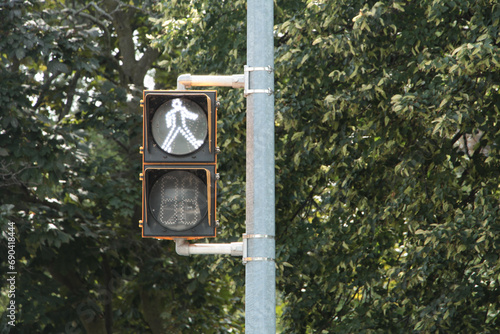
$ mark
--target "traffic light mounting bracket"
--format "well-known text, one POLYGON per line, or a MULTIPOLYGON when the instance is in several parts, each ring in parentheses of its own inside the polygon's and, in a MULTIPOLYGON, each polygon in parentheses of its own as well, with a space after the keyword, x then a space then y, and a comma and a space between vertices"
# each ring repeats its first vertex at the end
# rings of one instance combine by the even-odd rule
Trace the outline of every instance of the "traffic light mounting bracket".
POLYGON ((194 86, 201 87, 225 87, 240 88, 244 88, 245 80, 245 74, 240 74, 223 76, 211 75, 199 75, 183 74, 178 77, 177 82, 177 90, 183 90, 194 86))
POLYGON ((272 88, 262 89, 252 89, 250 88, 251 82, 250 77, 250 73, 256 71, 265 71, 269 73, 271 73, 275 70, 270 66, 262 67, 252 67, 245 65, 244 68, 244 96, 246 97, 251 94, 260 93, 264 93, 270 95, 274 93, 272 88))
MULTIPOLYGON (((266 89, 250 89, 250 72, 257 71, 266 71, 270 73, 274 71, 273 66, 259 67, 250 67, 245 65, 244 74, 240 74, 227 76, 219 76, 209 75, 205 76, 199 75, 183 74, 178 77, 177 82, 177 90, 183 90, 194 86, 203 87, 213 87, 217 86, 221 87, 244 88, 244 95, 246 98, 249 94, 264 93, 271 95, 275 92, 270 88, 266 89)), ((242 256, 244 262, 253 261, 266 261, 268 258, 251 258, 247 257, 248 240, 254 238, 262 238, 274 241, 274 236, 252 235, 243 234, 243 242, 219 243, 197 243, 193 244, 189 243, 183 238, 178 238, 174 239, 176 246, 175 248, 178 255, 187 256, 198 254, 225 254, 233 256, 242 256)))
POLYGON ((188 243, 186 239, 175 239, 176 247, 176 251, 178 255, 187 256, 197 254, 225 254, 233 256, 244 256, 244 242, 218 243, 204 243, 192 244, 188 243))

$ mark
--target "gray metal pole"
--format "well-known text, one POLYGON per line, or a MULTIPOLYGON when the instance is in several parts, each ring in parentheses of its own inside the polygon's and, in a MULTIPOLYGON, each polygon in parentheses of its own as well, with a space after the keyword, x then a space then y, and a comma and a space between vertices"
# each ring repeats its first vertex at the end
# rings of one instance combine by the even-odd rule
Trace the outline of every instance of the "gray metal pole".
POLYGON ((247 247, 243 259, 246 264, 245 319, 246 334, 276 334, 275 293, 275 202, 274 135, 274 74, 272 70, 274 63, 273 24, 273 0, 248 0, 247 7, 247 53, 248 85, 247 106, 246 200, 246 238, 247 247))

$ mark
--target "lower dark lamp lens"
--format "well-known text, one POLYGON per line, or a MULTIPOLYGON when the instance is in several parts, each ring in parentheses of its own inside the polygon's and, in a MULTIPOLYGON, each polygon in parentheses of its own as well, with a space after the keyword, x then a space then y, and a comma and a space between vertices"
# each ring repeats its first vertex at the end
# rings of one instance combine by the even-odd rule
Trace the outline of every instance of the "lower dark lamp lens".
POLYGON ((149 210, 154 217, 162 226, 175 231, 184 231, 192 228, 199 224, 208 212, 207 186, 201 179, 191 172, 185 171, 173 171, 165 174, 158 179, 154 184, 149 195, 149 210))

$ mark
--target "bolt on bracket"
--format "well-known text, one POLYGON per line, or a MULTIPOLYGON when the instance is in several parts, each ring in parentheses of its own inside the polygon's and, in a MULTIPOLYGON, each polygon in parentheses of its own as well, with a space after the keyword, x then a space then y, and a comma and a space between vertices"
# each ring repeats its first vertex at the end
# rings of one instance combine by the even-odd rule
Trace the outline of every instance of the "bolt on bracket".
POLYGON ((245 234, 247 233, 243 234, 243 249, 242 260, 243 264, 245 264, 249 262, 258 261, 265 261, 274 262, 276 258, 266 257, 248 257, 248 240, 251 239, 275 239, 275 236, 271 235, 263 234, 245 234))
POLYGON ((262 89, 251 89, 250 86, 250 72, 259 71, 265 71, 271 74, 274 70, 272 66, 258 67, 252 67, 245 65, 244 68, 244 96, 246 97, 251 94, 260 93, 264 93, 270 95, 272 95, 274 92, 272 88, 262 89))

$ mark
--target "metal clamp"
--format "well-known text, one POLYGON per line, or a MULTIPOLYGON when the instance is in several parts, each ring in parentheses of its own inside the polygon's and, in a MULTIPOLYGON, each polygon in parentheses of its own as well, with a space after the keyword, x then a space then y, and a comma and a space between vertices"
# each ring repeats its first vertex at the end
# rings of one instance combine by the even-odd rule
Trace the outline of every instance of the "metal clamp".
POLYGON ((245 65, 244 68, 244 96, 246 97, 251 94, 260 93, 265 93, 271 96, 274 92, 272 88, 262 89, 250 89, 250 72, 259 71, 268 71, 266 72, 271 73, 275 70, 271 67, 273 66, 259 67, 252 67, 245 65))
POLYGON ((243 234, 243 239, 273 239, 276 237, 272 235, 261 234, 243 234))
POLYGON ((245 65, 244 67, 244 71, 246 72, 259 71, 267 71, 268 73, 272 73, 274 70, 272 66, 258 67, 253 67, 245 65))
POLYGON ((263 261, 274 262, 275 260, 274 258, 264 257, 243 257, 243 264, 246 264, 247 262, 258 261, 263 261))
POLYGON ((243 237, 243 248, 242 261, 244 265, 248 262, 263 261, 274 262, 275 260, 274 258, 268 257, 248 257, 248 239, 275 239, 275 235, 259 234, 243 234, 242 239, 243 237))

